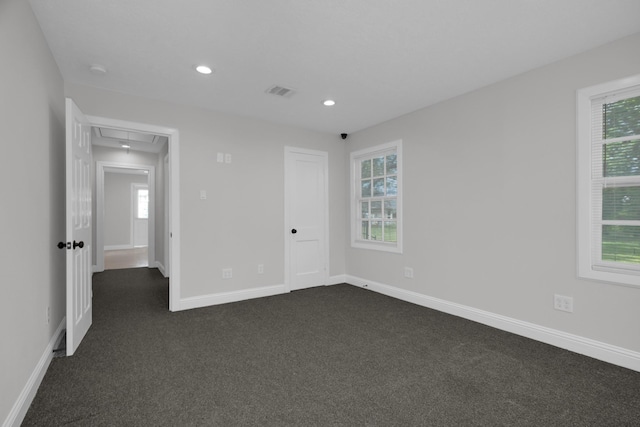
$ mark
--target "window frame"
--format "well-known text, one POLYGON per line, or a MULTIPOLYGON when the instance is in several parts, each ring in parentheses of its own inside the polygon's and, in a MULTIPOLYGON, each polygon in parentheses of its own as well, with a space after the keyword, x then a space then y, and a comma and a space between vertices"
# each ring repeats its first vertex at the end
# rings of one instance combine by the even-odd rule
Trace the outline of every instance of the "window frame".
POLYGON ((148 184, 136 183, 132 183, 131 187, 132 193, 132 208, 133 214, 132 216, 134 220, 149 220, 149 205, 150 199, 149 188, 148 184), (139 202, 141 189, 147 191, 147 217, 141 217, 139 214, 140 206, 139 202))
MULTIPOLYGON (((606 96, 624 99, 632 96, 624 96, 623 93, 630 93, 640 90, 640 74, 581 89, 577 91, 577 228, 577 277, 617 284, 640 287, 640 265, 636 268, 625 267, 624 263, 607 262, 597 258, 597 253, 601 256, 602 232, 599 237, 593 232, 596 214, 601 218, 601 204, 596 205, 600 196, 594 196, 594 189, 598 185, 601 189, 603 179, 594 167, 594 140, 592 132, 596 128, 600 133, 602 126, 593 120, 592 109, 595 102, 606 96), (595 213, 595 209, 599 209, 600 213, 595 213)), ((621 186, 632 183, 636 184, 640 181, 640 177, 630 176, 606 178, 613 186, 621 186)), ((604 220, 598 219, 598 223, 603 225, 604 220)))
MULTIPOLYGON (((351 247, 355 248, 375 250, 396 253, 403 253, 403 218, 402 214, 403 210, 402 206, 403 194, 403 180, 402 139, 355 151, 350 154, 350 178, 351 183, 350 196, 350 201, 351 247), (388 151, 395 151, 397 162, 397 193, 395 197, 396 203, 396 242, 387 242, 366 240, 360 239, 360 234, 361 230, 359 220, 359 216, 360 208, 359 204, 360 198, 360 162, 368 158, 373 158, 388 151)), ((383 217, 380 221, 384 221, 383 217)))

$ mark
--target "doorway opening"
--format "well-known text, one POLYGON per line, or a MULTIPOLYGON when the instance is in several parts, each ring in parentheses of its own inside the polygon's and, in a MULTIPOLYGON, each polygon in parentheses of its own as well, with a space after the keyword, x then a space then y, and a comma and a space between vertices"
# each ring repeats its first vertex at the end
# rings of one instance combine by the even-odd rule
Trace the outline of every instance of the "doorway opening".
MULTIPOLYGON (((155 199, 167 197, 162 184, 156 193, 156 167, 150 165, 109 162, 96 159, 96 187, 95 244, 94 272, 100 272, 106 269, 144 267, 159 268, 164 275, 164 260, 156 260, 156 243, 160 248, 160 253, 164 253, 164 245, 168 243, 161 237, 157 243, 156 217, 164 218, 164 203, 157 204, 155 199), (146 190, 146 206, 141 206, 138 200, 139 190, 146 190), (141 216, 138 210, 142 207, 147 207, 141 216), (145 255, 145 260, 135 260, 145 255)), ((98 157, 105 155, 103 150, 93 148, 98 157)))
MULTIPOLYGON (((158 252, 164 253, 165 240, 156 241, 156 214, 159 213, 160 223, 167 212, 165 203, 156 204, 155 166, 110 163, 98 160, 96 164, 96 256, 95 271, 126 268, 157 267, 167 277, 164 270, 165 260, 156 261, 156 242, 159 247, 158 252), (157 212, 156 206, 162 210, 157 212)), ((160 199, 166 198, 163 179, 157 189, 160 199)), ((98 156, 104 155, 104 151, 98 150, 98 156)))
POLYGON ((179 207, 179 132, 175 129, 92 116, 86 116, 92 127, 92 145, 94 150, 95 216, 95 241, 94 271, 103 271, 105 267, 105 253, 111 249, 115 251, 131 251, 114 255, 123 255, 127 262, 136 262, 135 257, 150 268, 157 268, 164 276, 169 278, 169 311, 179 311, 180 294, 179 207), (127 229, 129 238, 125 243, 114 241, 105 235, 106 225, 105 182, 112 175, 146 175, 146 193, 142 182, 129 181, 130 202, 126 208, 119 207, 127 216, 130 225, 127 229), (146 252, 146 256, 137 252, 146 252))

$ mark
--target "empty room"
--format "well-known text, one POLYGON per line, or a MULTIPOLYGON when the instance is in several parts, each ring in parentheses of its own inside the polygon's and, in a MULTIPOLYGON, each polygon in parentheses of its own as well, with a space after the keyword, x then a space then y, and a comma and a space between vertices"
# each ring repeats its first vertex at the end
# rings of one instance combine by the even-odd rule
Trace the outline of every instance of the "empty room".
POLYGON ((2 213, 5 241, 2 247, 0 418, 3 426, 118 425, 640 425, 640 0, 460 0, 196 1, 0 0, 0 121, 3 130, 2 213))

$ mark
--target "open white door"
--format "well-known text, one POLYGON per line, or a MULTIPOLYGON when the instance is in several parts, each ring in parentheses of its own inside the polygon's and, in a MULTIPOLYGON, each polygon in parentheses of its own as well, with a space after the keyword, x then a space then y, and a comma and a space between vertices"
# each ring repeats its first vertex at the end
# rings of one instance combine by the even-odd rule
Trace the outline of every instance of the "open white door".
POLYGON ((290 290, 294 290, 323 285, 327 283, 328 245, 328 158, 327 152, 285 147, 285 197, 286 235, 285 253, 287 280, 290 290))
POLYGON ((89 122, 71 99, 67 97, 66 102, 66 235, 67 241, 66 272, 67 276, 66 283, 67 290, 66 307, 66 347, 68 356, 73 355, 92 323, 91 240, 92 236, 91 195, 91 127, 89 122))

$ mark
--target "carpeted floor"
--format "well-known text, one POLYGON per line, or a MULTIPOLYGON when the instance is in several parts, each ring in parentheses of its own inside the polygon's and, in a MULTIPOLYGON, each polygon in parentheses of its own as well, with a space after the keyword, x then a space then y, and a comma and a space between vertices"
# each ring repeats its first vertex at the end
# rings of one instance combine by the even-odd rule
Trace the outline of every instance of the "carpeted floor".
POLYGON ((245 425, 280 426, 640 426, 640 374, 475 323, 347 285, 308 289, 278 296, 175 313, 168 312, 168 284, 156 270, 142 269, 112 270, 94 275, 94 323, 74 356, 54 359, 24 420, 24 426, 226 426, 245 425))

